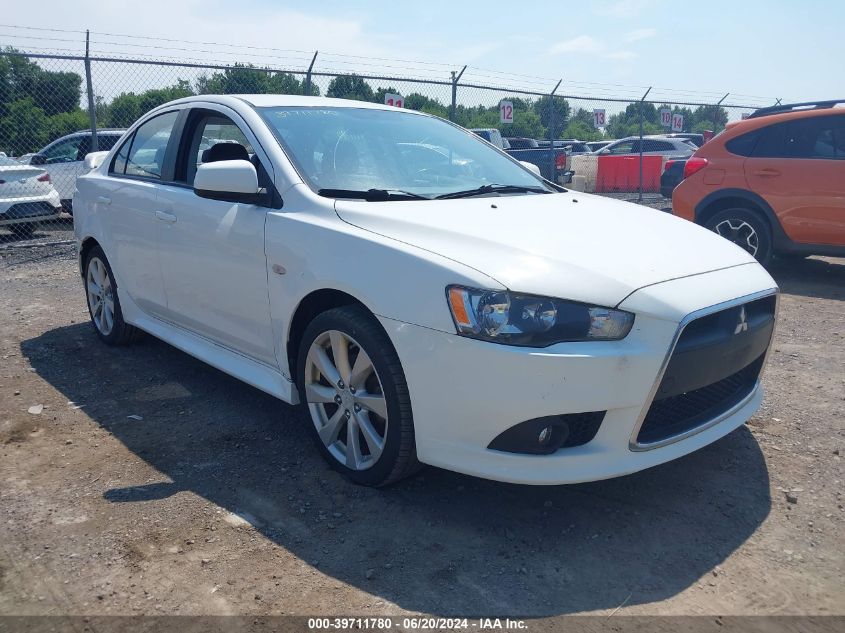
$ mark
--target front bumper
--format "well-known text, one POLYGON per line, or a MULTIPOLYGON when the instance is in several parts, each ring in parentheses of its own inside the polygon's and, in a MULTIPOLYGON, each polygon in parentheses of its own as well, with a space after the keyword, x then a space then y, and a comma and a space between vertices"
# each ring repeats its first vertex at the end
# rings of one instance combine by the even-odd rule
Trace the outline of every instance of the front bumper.
POLYGON ((634 292, 619 306, 637 314, 632 332, 622 341, 560 344, 542 349, 518 348, 486 343, 384 318, 380 319, 398 351, 408 382, 413 409, 418 459, 425 463, 488 479, 527 484, 558 484, 597 480, 627 474, 671 460, 710 444, 744 423, 760 405, 764 393, 758 381, 737 405, 690 432, 653 447, 637 446, 636 438, 685 319, 703 309, 777 288, 762 266, 750 264, 666 282, 634 292), (520 422, 537 417, 590 411, 607 411, 595 438, 581 446, 562 448, 549 455, 524 455, 487 449, 488 444, 502 432, 520 422))

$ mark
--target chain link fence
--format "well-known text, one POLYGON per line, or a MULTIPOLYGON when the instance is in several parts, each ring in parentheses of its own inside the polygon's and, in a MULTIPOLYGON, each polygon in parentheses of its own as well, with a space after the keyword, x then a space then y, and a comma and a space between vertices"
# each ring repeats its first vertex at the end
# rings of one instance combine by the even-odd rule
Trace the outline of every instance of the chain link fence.
POLYGON ((212 64, 159 59, 29 53, 8 49, 0 53, 0 247, 73 242, 71 198, 87 152, 111 149, 125 128, 150 109, 170 100, 196 94, 272 93, 328 96, 392 104, 433 114, 478 131, 497 144, 504 144, 515 158, 537 164, 546 177, 579 190, 641 201, 662 209, 672 204, 660 194, 660 176, 668 158, 686 156, 694 150, 682 139, 654 138, 670 133, 691 135, 700 142, 757 107, 721 102, 705 103, 657 100, 646 94, 639 98, 571 94, 563 82, 546 90, 480 84, 466 68, 447 73, 442 79, 408 77, 400 66, 394 76, 320 70, 313 57, 309 65, 294 69, 259 67, 249 64, 212 64), (596 153, 596 144, 625 139, 596 153))

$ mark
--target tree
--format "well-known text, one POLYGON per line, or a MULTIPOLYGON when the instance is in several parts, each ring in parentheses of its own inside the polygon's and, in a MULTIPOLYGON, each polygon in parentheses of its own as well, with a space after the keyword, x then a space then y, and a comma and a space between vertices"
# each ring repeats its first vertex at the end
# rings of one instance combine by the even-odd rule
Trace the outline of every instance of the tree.
POLYGON ((0 150, 16 155, 39 150, 48 142, 59 136, 88 126, 87 117, 80 107, 82 77, 73 72, 56 72, 45 70, 10 46, 4 50, 11 55, 0 57, 0 150))
POLYGON ((375 94, 372 88, 364 79, 357 75, 352 74, 350 75, 339 75, 333 78, 328 87, 326 94, 327 97, 350 99, 365 101, 374 101, 375 94))
POLYGON ((550 102, 553 109, 554 127, 552 131, 553 138, 559 139, 564 137, 563 132, 567 126, 570 113, 570 107, 568 102, 562 97, 556 96, 552 98, 548 96, 541 96, 533 105, 533 109, 539 116, 541 124, 548 130, 552 120, 552 112, 550 108, 550 102))
POLYGON ((16 156, 39 149, 51 140, 48 134, 48 118, 43 110, 36 105, 33 99, 27 98, 15 101, 6 107, 6 113, 0 120, 0 149, 10 155, 16 156))
POLYGON ((411 93, 405 97, 404 103, 405 108, 424 112, 444 118, 448 118, 449 108, 438 101, 425 96, 419 93, 411 93))

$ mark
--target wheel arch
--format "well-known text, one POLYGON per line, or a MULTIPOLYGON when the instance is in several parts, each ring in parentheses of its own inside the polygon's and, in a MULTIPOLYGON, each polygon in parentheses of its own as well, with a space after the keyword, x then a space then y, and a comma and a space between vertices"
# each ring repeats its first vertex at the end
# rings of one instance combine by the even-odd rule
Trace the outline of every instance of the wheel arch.
POLYGON ((765 221, 771 232, 773 249, 777 251, 786 247, 791 241, 786 235, 773 209, 764 198, 754 192, 742 189, 724 189, 712 193, 705 197, 695 206, 695 219, 696 223, 704 226, 710 218, 721 211, 734 207, 740 207, 757 214, 765 221))
POLYGON ((79 253, 79 263, 80 275, 84 277, 84 264, 87 257, 93 248, 98 247, 102 248, 101 244, 93 236, 88 236, 82 240, 79 253))
POLYGON ((318 315, 333 308, 351 305, 360 306, 375 318, 376 314, 364 302, 347 292, 333 288, 323 288, 310 292, 301 299, 292 314, 285 339, 285 355, 292 380, 296 383, 296 375, 297 357, 302 337, 309 323, 318 315))

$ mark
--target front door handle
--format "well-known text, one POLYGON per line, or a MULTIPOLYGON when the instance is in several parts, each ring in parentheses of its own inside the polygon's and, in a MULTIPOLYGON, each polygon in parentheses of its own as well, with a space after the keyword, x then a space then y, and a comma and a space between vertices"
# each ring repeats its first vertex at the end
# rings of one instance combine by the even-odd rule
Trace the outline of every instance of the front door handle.
POLYGON ((177 217, 173 214, 160 210, 156 210, 155 213, 156 217, 161 220, 170 223, 174 223, 177 221, 177 217))
POLYGON ((765 168, 754 171, 754 175, 764 177, 773 177, 780 176, 781 172, 779 170, 768 168, 765 168))
POLYGON ((106 205, 110 205, 111 203, 111 199, 110 197, 99 195, 101 196, 97 196, 97 202, 106 205))

